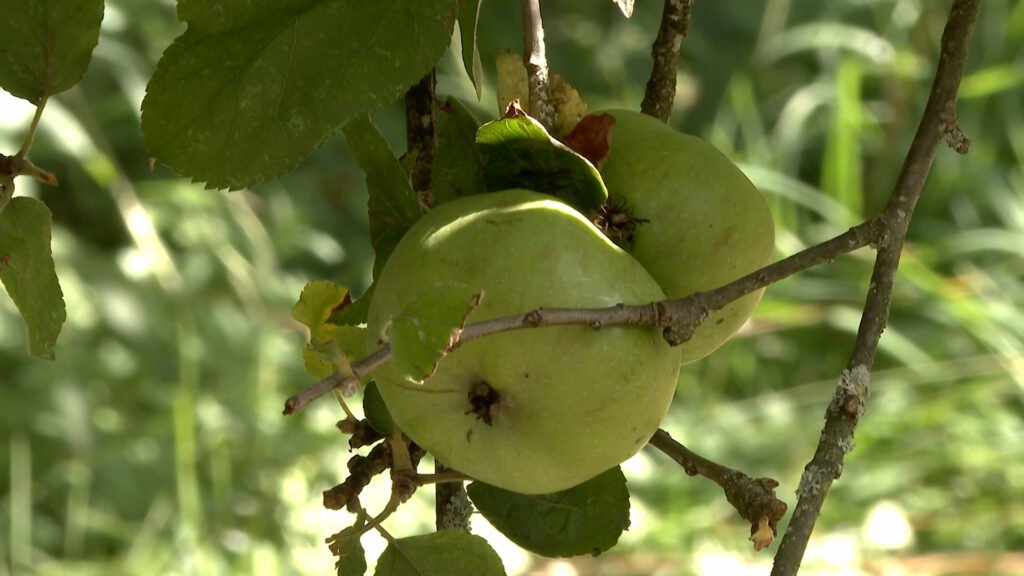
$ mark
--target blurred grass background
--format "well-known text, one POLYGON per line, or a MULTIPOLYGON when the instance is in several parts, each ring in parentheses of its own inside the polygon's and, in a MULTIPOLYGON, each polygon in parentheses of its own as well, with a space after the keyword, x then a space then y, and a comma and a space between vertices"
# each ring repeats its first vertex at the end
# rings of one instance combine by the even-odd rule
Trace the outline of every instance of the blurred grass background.
MULTIPOLYGON (((8 298, 0 298, 0 574, 327 574, 333 562, 322 539, 350 522, 346 515, 322 510, 319 493, 345 478, 346 443, 333 427, 341 412, 328 400, 293 418, 279 415, 284 397, 309 383, 298 352, 305 337, 288 312, 306 280, 328 278, 359 291, 367 287, 370 264, 363 181, 341 138, 332 139, 294 174, 244 193, 212 193, 149 164, 139 133, 138 112, 147 79, 162 51, 181 30, 171 1, 108 0, 102 35, 89 72, 79 86, 49 101, 32 160, 59 175, 60 188, 40 188, 19 179, 19 192, 43 198, 55 215, 54 253, 69 312, 55 363, 27 360, 22 323, 8 298)), ((1024 138, 1024 2, 989 0, 983 5, 959 108, 961 128, 973 139, 969 157, 940 150, 910 235, 873 381, 873 396, 841 480, 835 485, 804 563, 806 574, 1024 574, 1024 138)), ((948 3, 919 0, 752 0, 742 3, 697 2, 683 57, 674 125, 709 139, 735 159, 768 197, 776 219, 780 257, 842 232, 884 204, 926 99, 948 3)), ((816 443, 825 405, 850 352, 873 256, 864 251, 772 286, 743 335, 703 361, 685 367, 666 429, 691 448, 750 474, 780 479, 779 496, 793 505, 796 482, 816 443)), ((746 527, 710 482, 688 477, 658 454, 646 451, 625 465, 633 494, 633 526, 614 551, 595 559, 552 561, 529 557, 495 538, 511 574, 767 575, 770 555, 751 552, 746 527)), ((593 109, 639 106, 662 3, 644 0, 627 22, 609 1, 559 0, 544 3, 550 64, 578 88, 593 109)), ((490 54, 520 45, 516 3, 483 3, 481 52, 493 81, 490 54)), ((0 151, 17 150, 32 113, 30 106, 0 93, 0 151)), ((433 492, 425 489, 388 524, 398 536, 430 530, 433 492)), ((456 57, 450 54, 439 69, 441 91, 476 102, 456 57)), ((404 149, 400 109, 374 114, 397 151, 404 149)), ((482 119, 495 115, 493 93, 488 87, 476 109, 482 119)), ((377 486, 366 505, 382 504, 387 486, 377 486)), ((368 538, 372 557, 384 544, 368 538)))

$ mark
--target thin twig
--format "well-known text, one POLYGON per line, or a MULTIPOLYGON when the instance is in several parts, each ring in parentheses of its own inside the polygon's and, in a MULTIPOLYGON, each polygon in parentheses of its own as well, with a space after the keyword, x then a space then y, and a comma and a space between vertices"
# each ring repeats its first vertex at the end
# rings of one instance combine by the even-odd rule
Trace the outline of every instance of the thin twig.
MULTIPOLYGON (((604 326, 624 325, 662 327, 669 342, 675 344, 685 342, 707 314, 747 294, 799 272, 818 265, 878 241, 886 231, 880 219, 876 218, 859 225, 832 239, 811 247, 716 289, 691 295, 685 298, 642 305, 623 305, 594 309, 541 308, 515 315, 491 319, 467 325, 452 345, 453 350, 469 341, 503 332, 547 326, 584 325, 598 329, 604 326)), ((297 412, 313 401, 335 388, 340 388, 343 395, 350 396, 357 390, 360 380, 393 357, 390 345, 385 345, 368 356, 352 364, 353 377, 346 378, 333 374, 289 398, 285 403, 284 414, 289 415, 297 412)))
POLYGON ((690 16, 693 0, 665 0, 659 31, 652 47, 653 66, 641 106, 642 112, 667 123, 671 115, 676 90, 678 57, 683 39, 687 36, 690 24, 690 16))
POLYGON ((555 124, 555 115, 549 92, 549 72, 546 56, 544 32, 540 9, 539 0, 521 0, 521 6, 523 37, 524 65, 527 71, 529 92, 529 114, 550 129, 555 124))
POLYGON ((704 318, 710 313, 745 295, 802 271, 833 260, 840 256, 877 242, 886 234, 886 228, 879 216, 850 229, 846 232, 829 240, 805 249, 793 255, 764 267, 721 287, 706 292, 696 293, 684 298, 664 302, 663 322, 665 339, 671 344, 681 344, 689 339, 704 318))
POLYGON ((726 494, 727 499, 740 514, 751 525, 750 538, 754 543, 755 549, 759 550, 767 546, 774 538, 779 520, 783 517, 787 509, 786 504, 776 498, 774 490, 778 485, 778 481, 768 478, 752 478, 741 472, 727 467, 707 459, 691 451, 671 437, 666 431, 659 429, 650 440, 649 444, 661 451, 683 467, 686 473, 691 476, 698 475, 706 477, 720 486, 726 494))
POLYGON ((353 377, 343 378, 339 373, 335 373, 321 380, 286 400, 283 413, 287 416, 298 411, 314 400, 331 392, 334 388, 339 388, 344 396, 352 396, 358 387, 359 381, 379 366, 391 358, 391 351, 388 345, 375 351, 352 365, 353 377))
POLYGON ((857 337, 848 363, 826 413, 825 422, 814 457, 806 466, 797 491, 799 500, 775 558, 772 576, 794 576, 798 570, 812 531, 832 482, 841 475, 845 454, 852 450, 854 433, 869 395, 870 372, 877 350, 878 341, 887 323, 897 268, 909 223, 941 141, 945 138, 959 152, 966 152, 968 141, 959 130, 956 119, 956 97, 965 66, 969 43, 981 0, 954 0, 942 38, 938 66, 928 101, 916 134, 882 218, 886 225, 886 236, 881 240, 857 337))

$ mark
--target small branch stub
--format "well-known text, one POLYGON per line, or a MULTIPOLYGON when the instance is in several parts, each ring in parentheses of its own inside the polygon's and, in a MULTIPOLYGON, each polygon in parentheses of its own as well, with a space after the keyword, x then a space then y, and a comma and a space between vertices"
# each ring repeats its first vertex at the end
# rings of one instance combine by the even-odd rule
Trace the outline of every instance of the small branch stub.
POLYGON ((672 438, 666 431, 659 429, 651 439, 650 444, 661 451, 683 467, 684 471, 690 476, 701 475, 713 481, 722 488, 729 502, 745 520, 750 523, 750 539, 756 551, 764 549, 774 540, 779 522, 787 511, 787 505, 776 497, 775 488, 779 485, 776 480, 769 478, 760 478, 754 479, 741 472, 722 465, 696 454, 672 438))

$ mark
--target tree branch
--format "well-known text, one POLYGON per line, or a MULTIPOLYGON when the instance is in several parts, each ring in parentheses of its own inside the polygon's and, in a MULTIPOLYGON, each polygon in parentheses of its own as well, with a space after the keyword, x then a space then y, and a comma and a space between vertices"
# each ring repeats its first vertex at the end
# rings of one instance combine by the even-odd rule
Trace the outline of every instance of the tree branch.
POLYGON ((646 88, 641 107, 642 112, 667 123, 671 115, 676 91, 678 58, 682 42, 689 32, 690 16, 693 0, 665 0, 660 27, 656 38, 652 46, 653 67, 646 88))
POLYGON ((896 272, 909 223, 942 139, 946 139, 958 152, 965 153, 969 147, 969 141, 959 130, 955 113, 956 97, 965 66, 969 43, 981 0, 955 0, 942 36, 939 62, 927 105, 889 201, 881 216, 886 232, 881 240, 859 329, 852 353, 825 416, 825 422, 814 457, 806 466, 797 491, 799 500, 775 558, 772 576, 792 576, 797 573, 809 539, 831 484, 841 474, 845 454, 852 450, 854 433, 869 395, 870 372, 877 350, 877 345, 888 319, 896 272))
MULTIPOLYGON (((804 250, 713 290, 694 294, 684 298, 641 305, 619 305, 606 308, 590 309, 539 308, 521 314, 491 319, 467 325, 452 345, 452 350, 471 340, 503 332, 547 326, 584 325, 597 329, 605 326, 624 325, 662 327, 667 341, 674 345, 686 342, 710 311, 719 309, 736 299, 799 272, 826 262, 865 246, 878 242, 886 232, 883 221, 877 216, 832 239, 804 250)), ((352 365, 353 376, 346 378, 333 374, 286 400, 283 414, 289 415, 299 411, 312 401, 339 387, 343 396, 351 396, 358 389, 359 381, 393 356, 388 344, 352 365)))
POLYGON ((776 498, 774 490, 778 485, 778 481, 768 478, 760 478, 754 479, 739 471, 729 468, 707 459, 691 451, 671 437, 666 431, 659 429, 650 440, 649 444, 658 449, 678 463, 689 476, 700 475, 713 481, 723 489, 730 504, 751 524, 750 539, 754 544, 756 550, 762 549, 771 543, 777 530, 777 524, 787 511, 787 505, 776 498))
MULTIPOLYGON (((421 81, 409 89, 405 96, 407 143, 406 155, 411 158, 410 182, 422 207, 428 210, 433 205, 432 180, 433 161, 437 142, 436 128, 437 102, 435 94, 436 74, 433 68, 421 81)), ((437 529, 458 528, 469 531, 469 514, 453 514, 453 510, 465 510, 469 501, 462 481, 452 481, 438 484, 435 488, 435 512, 437 529)), ((448 474, 448 470, 443 464, 435 461, 435 473, 442 476, 448 474)), ((467 510, 473 511, 470 505, 467 510)))
POLYGON ((529 93, 529 115, 537 119, 549 129, 555 125, 555 115, 554 108, 551 102, 549 90, 549 73, 546 55, 543 26, 540 9, 539 0, 521 0, 521 12, 522 16, 524 64, 527 72, 529 93))

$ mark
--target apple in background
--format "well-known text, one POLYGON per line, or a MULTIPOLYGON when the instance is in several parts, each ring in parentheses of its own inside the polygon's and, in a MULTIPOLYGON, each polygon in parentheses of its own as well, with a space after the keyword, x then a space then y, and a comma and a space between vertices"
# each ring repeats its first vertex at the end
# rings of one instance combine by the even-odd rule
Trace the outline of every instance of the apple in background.
MULTIPOLYGON (((573 487, 624 461, 642 448, 657 429, 673 397, 680 365, 678 348, 669 347, 656 327, 609 326, 596 330, 584 325, 525 329, 472 340, 440 360, 436 372, 422 383, 406 381, 389 362, 373 374, 396 425, 443 464, 497 487, 526 494, 549 493, 573 487)), ((482 303, 469 317, 470 322, 525 312, 538 307, 607 307, 618 303, 641 304, 664 299, 665 295, 641 264, 606 238, 592 223, 569 206, 549 196, 523 189, 465 197, 440 205, 423 216, 403 237, 380 274, 369 312, 368 329, 374 347, 382 330, 425 286, 454 281, 484 291, 482 303)))
MULTIPOLYGON (((700 138, 678 132, 652 117, 637 112, 616 110, 592 115, 609 114, 615 121, 610 128, 609 148, 599 170, 609 192, 609 205, 623 202, 636 224, 631 229, 631 241, 622 243, 657 281, 669 298, 678 298, 724 285, 762 267, 769 262, 774 250, 774 224, 768 205, 758 190, 724 154, 700 138)), ((688 341, 681 346, 683 363, 705 357, 727 341, 749 318, 764 292, 760 289, 711 314, 688 341)))

